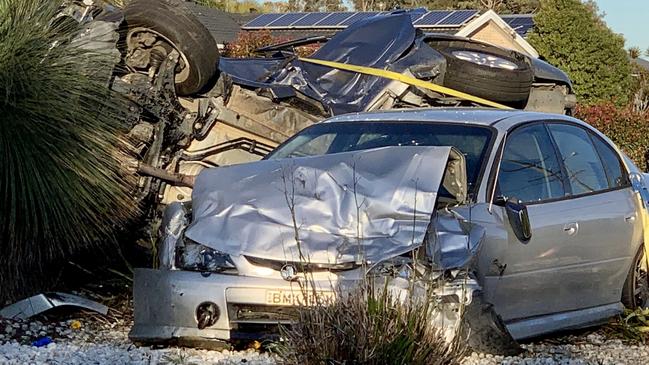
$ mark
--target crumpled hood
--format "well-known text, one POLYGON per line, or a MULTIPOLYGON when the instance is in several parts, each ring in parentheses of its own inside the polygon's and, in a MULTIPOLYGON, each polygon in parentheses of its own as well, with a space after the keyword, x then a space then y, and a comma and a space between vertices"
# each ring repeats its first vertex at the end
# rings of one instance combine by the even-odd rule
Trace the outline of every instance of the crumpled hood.
POLYGON ((386 147, 377 149, 310 157, 264 161, 205 170, 197 178, 193 192, 193 213, 192 222, 186 231, 186 237, 196 242, 232 255, 243 255, 281 261, 306 261, 319 264, 337 264, 362 260, 377 262, 411 250, 422 243, 430 222, 449 157, 462 155, 450 147, 386 147))

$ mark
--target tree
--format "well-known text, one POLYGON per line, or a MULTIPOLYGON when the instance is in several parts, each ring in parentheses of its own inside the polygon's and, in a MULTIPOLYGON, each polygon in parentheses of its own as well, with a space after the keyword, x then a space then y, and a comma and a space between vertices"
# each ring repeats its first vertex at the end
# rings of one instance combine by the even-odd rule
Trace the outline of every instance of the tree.
POLYGON ((614 99, 619 103, 627 102, 630 83, 630 64, 624 46, 624 39, 610 30, 601 18, 594 3, 583 3, 579 0, 542 0, 540 9, 535 17, 535 28, 527 39, 546 60, 567 72, 574 83, 577 96, 580 100, 588 103, 604 100, 614 99))
POLYGON ((255 0, 244 0, 240 1, 234 0, 196 0, 197 3, 204 6, 228 12, 235 13, 247 13, 253 11, 261 12, 266 8, 265 4, 262 4, 255 0))
POLYGON ((637 47, 632 47, 628 49, 629 56, 633 59, 636 59, 640 57, 641 56, 641 52, 640 48, 636 46, 637 47))
POLYGON ((287 5, 287 11, 292 12, 300 12, 304 11, 308 12, 327 11, 342 11, 346 10, 342 0, 288 0, 287 5))

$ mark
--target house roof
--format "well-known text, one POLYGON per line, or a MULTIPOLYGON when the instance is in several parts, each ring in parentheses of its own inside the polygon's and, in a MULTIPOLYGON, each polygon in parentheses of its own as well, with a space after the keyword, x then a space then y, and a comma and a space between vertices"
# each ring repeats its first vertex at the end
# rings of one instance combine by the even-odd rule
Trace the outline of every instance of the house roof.
POLYGON ((641 58, 636 58, 631 61, 634 62, 634 63, 648 71, 649 71, 649 60, 648 60, 641 58))
POLYGON ((186 1, 186 6, 207 29, 214 38, 218 44, 224 44, 234 41, 241 30, 240 24, 235 20, 232 14, 216 9, 203 6, 191 1, 186 1))
MULTIPOLYGON (((537 51, 524 39, 534 26, 533 14, 514 14, 501 16, 490 10, 482 14, 475 10, 464 10, 458 11, 446 10, 423 11, 417 10, 409 11, 415 27, 426 33, 443 33, 468 37, 490 22, 494 23, 511 37, 511 41, 518 45, 516 49, 524 51, 533 57, 538 57, 537 51)), ((243 31, 252 31, 261 29, 270 30, 274 36, 290 39, 297 39, 315 36, 324 36, 331 37, 337 32, 345 28, 354 21, 380 14, 382 12, 331 12, 313 13, 299 12, 297 13, 271 13, 259 14, 255 17, 248 15, 247 21, 242 19, 239 23, 243 31)))
MULTIPOLYGON (((471 38, 472 34, 477 31, 482 27, 490 22, 494 23, 507 32, 515 43, 528 54, 533 57, 538 58, 539 56, 538 52, 525 40, 521 34, 517 31, 506 21, 492 10, 488 10, 477 18, 473 20, 461 29, 456 35, 471 38)), ((533 25, 533 22, 532 25, 525 29, 526 34, 533 25)), ((520 18, 520 14, 516 16, 520 18)), ((519 18, 511 18, 515 20, 519 18)), ((530 14, 530 21, 532 17, 530 14)))
MULTIPOLYGON (((487 11, 481 15, 476 11, 466 10, 468 11, 431 11, 423 14, 422 18, 429 17, 435 13, 449 13, 450 18, 460 19, 460 22, 453 23, 445 22, 453 26, 442 26, 443 22, 433 26, 428 26, 424 24, 415 25, 425 33, 445 33, 466 36, 483 24, 491 20, 512 33, 514 40, 531 55, 535 55, 536 51, 523 39, 534 26, 532 14, 518 14, 498 16, 494 11, 487 11)), ((241 30, 252 30, 248 25, 252 23, 258 18, 272 14, 247 13, 243 14, 228 13, 220 10, 200 5, 191 0, 187 0, 186 4, 189 9, 208 30, 219 45, 234 41, 241 30)), ((315 36, 332 36, 338 31, 347 27, 338 25, 330 28, 321 26, 315 27, 302 26, 270 27, 261 27, 265 29, 270 29, 275 36, 293 39, 315 36)), ((353 14, 354 18, 361 19, 378 13, 376 12, 350 12, 341 14, 353 14)), ((291 16, 297 19, 306 13, 284 13, 278 16, 291 16)))

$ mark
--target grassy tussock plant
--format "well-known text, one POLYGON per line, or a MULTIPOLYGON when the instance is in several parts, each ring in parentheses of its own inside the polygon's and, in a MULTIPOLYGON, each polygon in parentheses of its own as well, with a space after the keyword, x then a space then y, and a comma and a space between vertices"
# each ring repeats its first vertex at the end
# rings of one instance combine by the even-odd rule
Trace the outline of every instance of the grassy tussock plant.
POLYGON ((110 239, 114 230, 133 214, 133 204, 128 195, 130 183, 121 173, 120 166, 125 156, 120 149, 122 145, 120 129, 124 122, 124 103, 106 87, 115 62, 114 55, 86 49, 75 40, 81 28, 73 21, 52 21, 61 8, 62 0, 0 0, 0 156, 0 256, 2 260, 0 271, 0 301, 5 301, 38 289, 53 278, 42 273, 47 265, 69 255, 110 239))
POLYGON ((283 341, 276 344, 275 350, 282 363, 311 365, 324 364, 458 364, 464 352, 463 347, 457 343, 447 344, 440 329, 431 326, 431 311, 436 304, 432 298, 420 300, 412 298, 401 301, 394 297, 386 287, 376 293, 370 289, 362 289, 347 295, 340 295, 334 303, 299 307, 295 325, 280 328, 283 341))

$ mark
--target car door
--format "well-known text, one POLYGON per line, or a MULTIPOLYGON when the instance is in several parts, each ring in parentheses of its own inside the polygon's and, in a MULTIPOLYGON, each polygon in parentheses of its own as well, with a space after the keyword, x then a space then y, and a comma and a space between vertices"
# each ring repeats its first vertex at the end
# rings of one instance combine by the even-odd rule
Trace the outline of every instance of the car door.
MULTIPOLYGON (((564 272, 555 269, 562 265, 570 265, 563 257, 577 257, 571 250, 573 237, 564 230, 569 224, 579 218, 569 209, 570 205, 566 199, 569 195, 558 155, 546 127, 542 123, 538 122, 517 128, 508 135, 501 160, 497 184, 497 194, 502 197, 516 199, 525 205, 529 214, 532 236, 528 242, 520 242, 505 218, 502 223, 507 233, 506 247, 497 259, 504 269, 498 278, 488 278, 490 299, 504 320, 509 320, 536 316, 566 310, 569 306, 564 305, 567 295, 570 300, 578 299, 578 293, 563 293, 566 282, 561 279, 564 272)), ((503 217, 506 211, 501 208, 503 217)))
POLYGON ((623 171, 617 173, 609 172, 612 181, 618 180, 619 185, 609 184, 609 178, 589 133, 583 128, 566 124, 534 123, 514 130, 508 137, 501 162, 497 188, 499 195, 516 198, 526 205, 533 236, 527 243, 520 242, 508 226, 507 248, 499 261, 507 266, 498 280, 490 280, 493 293, 491 297, 497 310, 505 320, 511 320, 569 311, 616 302, 620 300, 622 284, 628 268, 625 250, 619 250, 620 245, 630 245, 634 223, 631 217, 635 211, 630 190, 626 188, 623 171))
POLYGON ((591 131, 581 126, 559 122, 547 123, 548 129, 555 143, 566 172, 571 195, 570 215, 576 218, 569 228, 575 230, 572 239, 574 259, 563 258, 565 263, 577 265, 569 271, 571 276, 565 289, 578 292, 581 297, 568 304, 575 308, 591 307, 619 302, 623 284, 628 272, 641 232, 639 219, 636 215, 636 201, 626 171, 621 162, 619 156, 607 143, 591 131))

